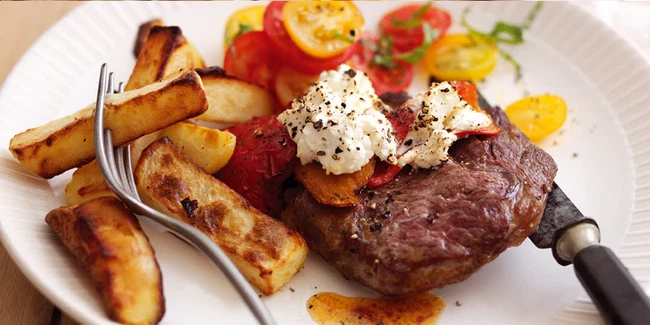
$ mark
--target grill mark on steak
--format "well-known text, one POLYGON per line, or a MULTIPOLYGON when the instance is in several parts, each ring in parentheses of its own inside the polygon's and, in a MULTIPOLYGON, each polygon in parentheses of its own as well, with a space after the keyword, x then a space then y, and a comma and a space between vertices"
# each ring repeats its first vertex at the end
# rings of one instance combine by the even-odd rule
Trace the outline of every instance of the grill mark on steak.
POLYGON ((508 119, 500 108, 484 108, 503 131, 498 135, 490 137, 474 136, 459 141, 450 148, 450 160, 432 169, 422 170, 404 169, 395 180, 379 188, 360 193, 362 205, 356 208, 339 208, 318 204, 310 193, 300 186, 286 193, 287 207, 282 216, 284 221, 303 235, 312 249, 317 251, 347 279, 355 280, 386 295, 398 295, 441 287, 464 280, 509 247, 518 245, 535 230, 541 218, 557 167, 551 156, 532 144, 508 119), (376 223, 381 223, 381 229, 377 231, 376 223))

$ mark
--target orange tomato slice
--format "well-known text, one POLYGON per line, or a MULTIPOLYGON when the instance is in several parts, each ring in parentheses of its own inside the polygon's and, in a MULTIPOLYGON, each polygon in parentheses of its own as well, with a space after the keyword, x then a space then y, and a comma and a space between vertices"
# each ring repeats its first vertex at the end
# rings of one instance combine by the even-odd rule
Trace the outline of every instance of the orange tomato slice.
POLYGON ((364 19, 359 9, 352 3, 348 1, 289 1, 283 6, 282 17, 286 29, 293 42, 305 53, 316 58, 329 58, 339 55, 352 46, 361 36, 364 19))

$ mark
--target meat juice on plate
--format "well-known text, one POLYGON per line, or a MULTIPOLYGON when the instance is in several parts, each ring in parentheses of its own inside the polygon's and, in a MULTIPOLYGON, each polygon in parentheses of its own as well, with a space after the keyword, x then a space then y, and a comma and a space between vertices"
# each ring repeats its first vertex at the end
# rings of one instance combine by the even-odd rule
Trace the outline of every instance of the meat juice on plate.
POLYGON ((307 307, 311 317, 317 324, 324 325, 334 324, 363 325, 391 324, 396 325, 429 325, 434 324, 446 306, 445 300, 429 292, 424 292, 395 298, 389 297, 374 298, 346 297, 332 292, 324 292, 313 295, 307 302, 307 307))

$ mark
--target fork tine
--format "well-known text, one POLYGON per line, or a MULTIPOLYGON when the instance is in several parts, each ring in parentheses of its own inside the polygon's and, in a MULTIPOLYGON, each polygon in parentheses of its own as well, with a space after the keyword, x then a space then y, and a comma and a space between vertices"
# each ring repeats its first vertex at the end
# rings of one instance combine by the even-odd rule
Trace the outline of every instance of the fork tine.
POLYGON ((117 93, 120 93, 124 91, 124 83, 122 82, 120 82, 118 86, 117 93))
POLYGON ((108 84, 106 93, 113 93, 114 91, 114 89, 115 77, 113 72, 110 72, 109 75, 108 80, 108 84))
POLYGON ((131 146, 129 145, 125 147, 125 155, 124 159, 125 165, 125 169, 127 172, 127 185, 130 190, 133 197, 140 201, 140 197, 139 196, 134 178, 131 156, 131 146))
MULTIPOLYGON (((101 67, 100 72, 100 76, 97 97, 95 110, 94 137, 94 147, 95 145, 97 159, 101 168, 102 163, 107 161, 106 152, 106 148, 104 142, 104 129, 103 116, 105 95, 107 91, 107 66, 105 62, 101 67)), ((107 175, 102 171, 103 175, 106 179, 107 175)), ((105 169, 99 168, 103 171, 105 169)))
POLYGON ((122 148, 118 147, 113 148, 114 153, 115 161, 114 165, 116 166, 117 176, 122 190, 126 190, 127 189, 125 185, 127 180, 126 177, 125 173, 125 169, 123 157, 123 153, 122 148))
MULTIPOLYGON (((104 151, 106 155, 107 166, 110 172, 110 176, 112 183, 117 183, 115 177, 117 174, 115 163, 115 158, 113 150, 112 137, 112 131, 108 128, 104 130, 104 151)), ((106 179, 106 174, 105 177, 106 179)))
POLYGON ((118 171, 119 176, 121 189, 131 196, 135 198, 140 201, 139 195, 137 194, 137 190, 135 190, 135 182, 134 180, 131 162, 130 145, 122 148, 117 146, 115 149, 116 163, 118 171))

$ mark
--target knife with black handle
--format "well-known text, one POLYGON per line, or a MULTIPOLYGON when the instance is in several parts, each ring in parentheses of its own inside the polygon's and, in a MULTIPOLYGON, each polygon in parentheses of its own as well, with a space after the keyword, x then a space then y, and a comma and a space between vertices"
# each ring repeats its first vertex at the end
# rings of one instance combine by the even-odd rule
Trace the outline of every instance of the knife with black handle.
MULTIPOLYGON (((585 217, 564 193, 557 184, 553 183, 553 190, 549 193, 544 213, 538 228, 529 238, 538 248, 551 248, 556 261, 563 266, 573 264, 577 277, 589 295, 602 316, 608 324, 625 325, 642 325, 650 324, 650 300, 644 291, 634 279, 612 250, 607 247, 600 245, 600 230, 595 220, 585 217)), ((479 92, 479 106, 484 107, 491 107, 479 92)))

